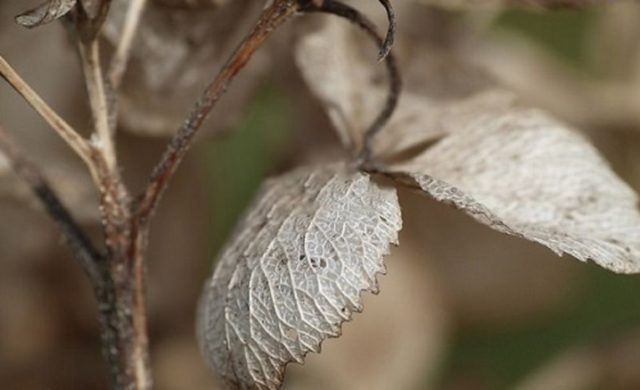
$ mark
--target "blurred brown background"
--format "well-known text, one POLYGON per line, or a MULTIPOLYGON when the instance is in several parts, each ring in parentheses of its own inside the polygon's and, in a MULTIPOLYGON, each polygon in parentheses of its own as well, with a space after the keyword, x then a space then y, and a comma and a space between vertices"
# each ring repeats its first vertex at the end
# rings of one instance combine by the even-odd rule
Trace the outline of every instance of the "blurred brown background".
MULTIPOLYGON (((401 193, 406 221, 401 246, 388 258, 389 274, 381 278, 381 295, 367 297, 364 313, 345 326, 344 337, 324 343, 322 355, 310 355, 305 367, 291 366, 286 389, 640 389, 640 304, 640 280, 633 276, 619 276, 569 258, 557 258, 544 248, 490 231, 460 213, 407 191, 401 193)), ((214 389, 216 385, 200 359, 194 334, 194 313, 199 291, 226 236, 265 176, 278 173, 305 161, 326 159, 340 155, 337 139, 323 111, 304 86, 288 51, 300 26, 293 26, 277 34, 252 69, 238 79, 238 93, 232 86, 227 107, 215 111, 209 127, 223 126, 223 137, 204 136, 183 165, 154 222, 149 259, 149 303, 153 366, 157 389, 214 389)), ((485 45, 473 49, 477 58, 532 101, 585 131, 612 163, 615 170, 638 190, 640 181, 640 7, 631 2, 585 10, 547 12, 493 9, 480 12, 444 11, 407 1, 400 15, 416 37, 446 45, 451 29, 477 35, 485 45)), ((0 387, 8 389, 104 389, 107 378, 101 358, 92 293, 78 268, 72 263, 53 226, 20 185, 0 167, 0 387)), ((28 31, 14 24, 12 17, 38 1, 3 0, 0 4, 0 52, 54 108, 78 128, 87 128, 90 120, 75 54, 59 23, 28 31)), ((121 128, 118 145, 127 179, 137 189, 165 144, 163 136, 153 136, 153 123, 161 123, 156 135, 176 126, 171 116, 196 96, 198 87, 217 67, 212 61, 225 57, 233 43, 210 44, 201 32, 195 38, 195 59, 173 66, 198 69, 195 82, 166 100, 146 98, 147 88, 161 94, 168 86, 145 83, 135 72, 144 72, 145 63, 135 64, 128 78, 130 102, 170 113, 147 123, 132 120, 138 129, 121 128)), ((95 194, 82 167, 46 125, 7 85, 0 85, 0 121, 46 170, 78 217, 97 232, 95 194)), ((255 13, 248 0, 206 12, 229 14, 241 22, 220 27, 222 33, 236 38, 255 13)), ((178 29, 190 15, 186 12, 161 22, 178 29)))

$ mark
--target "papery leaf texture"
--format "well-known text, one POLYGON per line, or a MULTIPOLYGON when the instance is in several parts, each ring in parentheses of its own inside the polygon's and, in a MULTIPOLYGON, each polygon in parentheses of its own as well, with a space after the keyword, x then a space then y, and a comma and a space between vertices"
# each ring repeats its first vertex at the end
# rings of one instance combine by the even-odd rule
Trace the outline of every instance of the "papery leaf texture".
POLYGON ((286 365, 291 362, 302 363, 308 351, 319 352, 323 339, 340 336, 342 323, 351 319, 353 314, 362 310, 361 292, 365 291, 378 292, 377 274, 386 271, 382 259, 397 242, 402 223, 396 191, 392 188, 384 188, 373 182, 367 174, 358 172, 347 164, 339 163, 331 165, 304 167, 267 182, 218 259, 215 272, 207 284, 201 299, 198 322, 198 333, 202 351, 210 366, 219 373, 228 387, 243 389, 278 389, 282 383, 286 365))
POLYGON ((440 117, 442 128, 449 133, 434 145, 410 160, 384 168, 397 180, 415 186, 440 201, 448 203, 464 211, 480 222, 502 232, 524 238, 545 245, 558 254, 567 253, 583 261, 591 260, 612 271, 623 273, 634 273, 640 271, 640 214, 637 207, 638 199, 636 193, 615 174, 593 146, 582 135, 540 110, 521 105, 514 96, 510 105, 505 97, 499 106, 486 101, 495 101, 496 93, 478 95, 463 101, 440 117))

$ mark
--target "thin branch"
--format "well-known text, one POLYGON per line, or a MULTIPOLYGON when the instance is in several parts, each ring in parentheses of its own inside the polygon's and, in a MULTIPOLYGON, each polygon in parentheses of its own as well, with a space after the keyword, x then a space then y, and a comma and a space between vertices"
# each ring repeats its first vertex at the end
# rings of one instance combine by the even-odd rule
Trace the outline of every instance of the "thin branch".
MULTIPOLYGON (((390 80, 389 85, 389 92, 384 106, 379 114, 374 121, 365 132, 362 149, 358 157, 359 163, 364 166, 371 164, 373 145, 375 137, 384 127, 388 122, 395 111, 397 106, 402 87, 402 82, 395 58, 392 53, 387 51, 386 45, 393 42, 393 37, 394 27, 390 27, 390 32, 384 40, 377 31, 375 25, 361 13, 355 9, 338 1, 330 0, 325 0, 318 4, 312 1, 300 11, 307 12, 321 12, 336 15, 344 18, 356 24, 370 36, 379 46, 382 53, 387 52, 386 57, 384 57, 390 80)), ((390 17, 391 22, 389 26, 393 26, 393 13, 391 10, 390 17)))
POLYGON ((103 271, 99 265, 104 259, 88 238, 42 175, 34 165, 15 145, 4 128, 0 127, 0 149, 4 154, 18 177, 28 185, 43 205, 48 213, 60 229, 75 258, 78 262, 93 284, 99 286, 103 279, 103 271))
POLYGON ((27 102, 59 135, 81 158, 89 168, 94 178, 97 179, 96 169, 92 157, 93 152, 89 143, 72 127, 53 110, 17 73, 5 60, 1 55, 0 58, 0 74, 27 102))
POLYGON ((119 326, 119 316, 116 290, 116 286, 110 272, 108 258, 99 252, 37 168, 16 146, 4 128, 0 127, 0 149, 6 156, 16 175, 28 185, 44 207, 49 215, 57 225, 71 251, 73 257, 80 266, 87 276, 93 288, 98 304, 98 321, 100 325, 104 357, 109 364, 112 384, 117 388, 123 388, 123 370, 121 362, 121 349, 122 331, 119 326))
POLYGON ((93 117, 95 134, 97 138, 96 143, 98 147, 103 153, 107 166, 111 172, 115 171, 117 163, 116 154, 114 143, 114 136, 111 130, 109 110, 104 77, 100 60, 99 41, 95 40, 86 43, 80 42, 79 47, 80 55, 93 117))
POLYGON ((226 90, 233 79, 249 60, 256 50, 261 47, 267 37, 294 14, 298 9, 298 0, 274 0, 272 4, 263 11, 254 29, 243 41, 214 80, 204 91, 192 109, 185 122, 177 131, 169 143, 159 163, 152 173, 148 186, 138 201, 137 217, 144 223, 153 212, 168 183, 191 144, 195 135, 218 100, 226 90))
MULTIPOLYGON (((396 28, 396 21, 395 12, 390 0, 378 0, 379 2, 384 8, 387 15, 388 23, 388 28, 383 42, 380 47, 378 58, 379 61, 384 60, 389 54, 392 48, 395 38, 396 28)), ((327 9, 333 6, 333 0, 298 0, 299 2, 301 11, 308 12, 319 11, 323 9, 327 9)))
POLYGON ((389 0, 378 0, 382 4, 386 11, 389 25, 384 41, 381 46, 379 54, 379 61, 381 61, 388 56, 391 51, 395 38, 396 25, 395 16, 395 12, 389 0))
POLYGON ((130 57, 131 49, 139 24, 142 15, 146 5, 146 0, 131 0, 128 8, 120 38, 114 54, 110 63, 109 74, 108 78, 113 90, 117 90, 120 85, 130 57))
POLYGON ((97 40, 103 24, 108 14, 112 0, 93 0, 89 9, 85 8, 84 4, 79 4, 75 7, 77 12, 71 14, 71 20, 75 26, 79 35, 77 36, 83 43, 87 44, 97 40))

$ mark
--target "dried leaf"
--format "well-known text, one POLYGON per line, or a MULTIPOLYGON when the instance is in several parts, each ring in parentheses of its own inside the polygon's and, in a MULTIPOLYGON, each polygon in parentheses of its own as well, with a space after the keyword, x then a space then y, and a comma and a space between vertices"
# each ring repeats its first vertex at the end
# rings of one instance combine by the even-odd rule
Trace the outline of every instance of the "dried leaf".
POLYGON ((68 13, 76 4, 77 0, 49 0, 34 9, 24 12, 16 17, 16 22, 26 27, 31 28, 40 26, 54 21, 68 13))
MULTIPOLYGON (((181 123, 193 103, 247 32, 255 22, 256 13, 263 5, 261 1, 237 0, 223 6, 217 1, 199 1, 188 6, 182 1, 173 1, 168 5, 164 3, 150 2, 145 9, 137 36, 133 45, 130 63, 119 96, 120 119, 124 128, 137 134, 151 136, 170 136, 181 123)), ((241 118, 242 108, 253 95, 266 75, 270 64, 270 52, 262 50, 258 52, 243 71, 243 76, 220 101, 215 111, 225 115, 215 115, 215 120, 209 121, 202 127, 213 132, 234 128, 241 118)), ((108 41, 115 46, 120 38, 129 4, 129 0, 114 0, 103 31, 108 41)))
POLYGON ((483 107, 483 96, 459 103, 459 112, 452 108, 448 117, 440 117, 449 134, 431 148, 409 161, 389 168, 395 178, 415 185, 436 199, 451 204, 496 230, 537 242, 548 247, 558 254, 568 253, 583 261, 591 259, 600 265, 616 272, 631 273, 640 271, 640 214, 636 207, 638 198, 635 193, 613 173, 595 149, 579 135, 537 109, 522 107, 514 103, 498 108, 477 110, 473 107, 483 107))
POLYGON ((368 175, 354 171, 342 163, 320 167, 302 168, 268 183, 220 257, 217 268, 204 293, 199 314, 199 334, 203 352, 210 365, 217 370, 227 384, 244 389, 277 389, 281 385, 286 365, 290 362, 302 363, 308 351, 319 352, 322 341, 328 337, 338 337, 341 332, 341 324, 363 309, 360 294, 365 290, 377 292, 376 274, 384 272, 383 257, 389 250, 389 244, 397 242, 397 234, 401 227, 400 211, 395 190, 383 189, 370 182, 368 175))
MULTIPOLYGON (((376 52, 369 41, 352 26, 335 19, 328 19, 316 30, 304 36, 299 40, 295 53, 297 64, 312 92, 321 100, 343 143, 347 148, 358 149, 361 145, 364 132, 381 109, 388 89, 384 67, 376 64, 376 52)), ((437 119, 441 105, 452 99, 482 90, 488 85, 488 78, 485 72, 460 61, 450 54, 439 51, 432 47, 422 47, 417 51, 414 47, 410 54, 410 59, 402 61, 403 77, 406 88, 400 98, 399 106, 382 134, 375 139, 374 149, 376 156, 392 155, 433 140, 443 135, 437 119)), ((404 43, 402 35, 397 38, 396 48, 404 43)))
POLYGON ((307 356, 304 366, 293 365, 287 369, 287 379, 282 389, 291 390, 299 389, 310 390, 377 390, 434 388, 424 379, 435 377, 443 355, 449 345, 449 318, 450 312, 448 294, 443 293, 439 272, 433 270, 424 252, 411 243, 409 237, 401 235, 402 246, 393 250, 391 255, 387 258, 388 274, 380 280, 381 292, 378 296, 363 296, 366 309, 355 321, 344 328, 342 336, 338 339, 325 341, 321 354, 307 356))

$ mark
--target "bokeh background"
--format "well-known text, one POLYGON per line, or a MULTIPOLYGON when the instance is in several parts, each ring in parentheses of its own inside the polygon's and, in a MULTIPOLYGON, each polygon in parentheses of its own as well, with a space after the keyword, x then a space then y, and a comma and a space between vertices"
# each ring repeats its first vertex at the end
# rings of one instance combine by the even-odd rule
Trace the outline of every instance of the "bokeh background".
MULTIPOLYGON (((491 231, 458 212, 407 190, 400 192, 406 220, 400 247, 388 259, 388 275, 381 277, 381 295, 366 297, 364 313, 345 325, 343 338, 326 341, 321 355, 309 355, 306 366, 291 365, 285 389, 640 389, 640 278, 620 276, 570 258, 558 258, 544 248, 491 231)), ((308 161, 323 161, 344 154, 323 110, 307 89, 292 59, 291 45, 305 27, 301 19, 279 33, 231 89, 225 107, 215 110, 204 134, 180 170, 153 225, 149 258, 149 321, 154 374, 158 389, 217 389, 200 358, 194 334, 194 315, 199 292, 218 252, 264 178, 308 161)), ((402 0, 399 23, 410 23, 414 37, 446 46, 461 30, 483 43, 476 58, 526 98, 586 132, 619 174, 640 191, 640 6, 631 1, 581 10, 534 10, 490 8, 475 11, 432 8, 429 4, 402 0)), ((0 165, 0 387, 6 389, 106 389, 106 371, 101 358, 92 293, 80 270, 72 263, 54 227, 23 187, 0 165)), ((257 1, 239 0, 220 7, 204 2, 172 9, 178 1, 154 1, 146 34, 159 34, 166 44, 153 56, 142 50, 127 76, 122 109, 124 118, 117 141, 127 182, 139 189, 183 112, 216 69, 255 15, 257 1), (176 52, 183 34, 190 42, 181 59, 176 52), (218 34, 207 35, 212 24, 218 34), (197 31, 182 34, 189 25, 197 31)), ((50 104, 79 129, 89 128, 90 117, 73 48, 59 23, 28 31, 14 24, 12 17, 38 1, 6 0, 0 1, 0 52, 50 104)), ((75 213, 98 238, 95 194, 83 169, 46 125, 7 85, 0 85, 0 121, 45 169, 75 213)))

